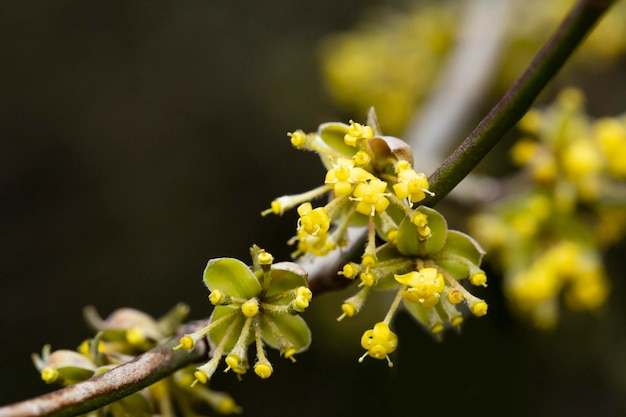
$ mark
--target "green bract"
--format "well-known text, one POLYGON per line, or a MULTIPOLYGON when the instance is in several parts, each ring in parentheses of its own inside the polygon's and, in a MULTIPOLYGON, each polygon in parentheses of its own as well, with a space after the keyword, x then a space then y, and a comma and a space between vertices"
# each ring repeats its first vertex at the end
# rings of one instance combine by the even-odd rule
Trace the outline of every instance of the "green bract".
POLYGON ((270 346, 284 352, 288 348, 294 349, 294 353, 299 353, 305 350, 309 347, 311 340, 311 333, 305 321, 300 316, 286 315, 288 314, 267 313, 265 320, 261 320, 261 328, 264 341, 270 346))
POLYGON ((443 248, 432 255, 432 259, 442 268, 452 276, 457 279, 465 278, 478 269, 483 257, 485 253, 477 242, 467 234, 453 230, 449 230, 443 248))
POLYGON ((210 259, 204 273, 203 278, 206 285, 211 291, 218 290, 233 297, 238 297, 248 299, 257 296, 261 291, 261 286, 258 280, 247 265, 237 259, 229 258, 210 259))
POLYGON ((401 254, 408 256, 413 256, 424 257, 441 250, 445 243, 447 234, 447 223, 444 217, 435 210, 421 205, 416 211, 426 216, 427 225, 430 230, 430 236, 426 238, 422 238, 419 233, 417 225, 413 223, 412 219, 406 215, 399 226, 396 246, 401 254))
MULTIPOLYGON (((335 154, 335 158, 338 156, 347 158, 351 158, 356 152, 356 148, 345 144, 344 137, 349 132, 349 126, 345 124, 336 122, 322 123, 318 128, 317 134, 321 142, 335 154)), ((334 163, 331 153, 319 153, 322 162, 327 169, 331 169, 333 167, 334 163)))

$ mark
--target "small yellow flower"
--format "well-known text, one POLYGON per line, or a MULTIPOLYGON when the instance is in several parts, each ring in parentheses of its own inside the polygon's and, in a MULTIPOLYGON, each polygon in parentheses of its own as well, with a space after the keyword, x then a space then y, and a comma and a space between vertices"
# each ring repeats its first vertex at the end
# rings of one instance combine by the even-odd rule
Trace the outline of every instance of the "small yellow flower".
POLYGON ((300 148, 305 145, 306 141, 306 134, 301 130, 296 130, 298 131, 288 133, 288 135, 291 139, 291 142, 294 147, 299 148, 300 148))
POLYGON ((600 155, 597 149, 590 140, 579 139, 571 142, 564 150, 562 157, 562 162, 566 175, 576 181, 581 178, 590 175, 597 174, 603 168, 603 163, 600 155))
POLYGON ((351 263, 344 265, 340 274, 345 276, 346 278, 351 279, 355 277, 359 271, 359 265, 355 263, 351 263))
POLYGON ((410 168, 408 169, 403 169, 398 172, 398 183, 393 185, 393 189, 397 197, 401 199, 408 198, 411 204, 423 200, 428 192, 429 184, 426 175, 422 173, 418 173, 410 168))
POLYGON ((41 372, 41 379, 48 384, 55 382, 58 378, 59 377, 59 373, 56 369, 51 367, 46 367, 48 368, 44 368, 41 372))
POLYGON ((536 153, 539 145, 535 140, 528 138, 522 138, 515 143, 511 149, 510 153, 513 163, 518 166, 523 166, 529 163, 532 159, 536 153))
POLYGON ((209 296, 209 300, 212 304, 217 305, 221 303, 225 298, 225 295, 219 290, 218 289, 211 291, 211 292, 209 296))
POLYGON ((309 307, 310 301, 312 298, 312 293, 310 289, 306 287, 302 286, 297 288, 295 292, 295 296, 294 305, 295 310, 302 313, 305 309, 309 307))
POLYGON ((342 304, 341 308, 345 317, 352 317, 357 313, 357 309, 355 305, 349 302, 346 302, 342 304))
POLYGON ((565 299, 569 307, 575 310, 591 310, 596 309, 605 303, 610 291, 610 286, 602 271, 590 271, 579 276, 568 289, 565 295, 565 299))
POLYGON ((259 253, 258 257, 259 265, 264 266, 270 265, 272 264, 274 259, 272 255, 264 250, 263 250, 259 253))
POLYGON ((358 151, 353 157, 354 162, 357 166, 361 166, 365 165, 369 163, 371 159, 369 155, 366 152, 362 151, 358 151))
POLYGON ((595 140, 598 144, 602 152, 608 166, 609 173, 617 178, 626 178, 626 163, 623 162, 626 160, 626 119, 619 120, 615 118, 602 118, 594 123, 593 130, 595 140))
POLYGON ((255 298, 254 298, 247 301, 241 305, 241 308, 242 312, 246 317, 251 318, 257 315, 259 311, 259 304, 257 299, 255 298))
POLYGON ((359 277, 361 279, 361 283, 360 286, 371 287, 375 285, 377 281, 377 276, 373 273, 369 271, 360 274, 359 277))
POLYGON ((397 335, 391 331, 387 323, 383 322, 377 322, 372 329, 365 331, 361 339, 361 346, 367 351, 359 360, 360 363, 368 355, 379 360, 386 359, 390 367, 393 365, 388 355, 396 350, 398 343, 397 335))
POLYGON ((273 372, 273 368, 270 362, 266 360, 265 361, 261 361, 256 363, 254 367, 255 372, 260 378, 265 379, 266 379, 271 376, 272 372, 273 372))
POLYGON ((145 334, 143 330, 138 326, 134 326, 126 331, 126 335, 125 337, 128 343, 133 346, 140 346, 145 343, 147 339, 145 334))
POLYGON ((310 235, 319 236, 326 234, 330 227, 331 220, 324 207, 320 207, 313 209, 311 203, 306 202, 301 205, 297 208, 297 211, 300 216, 298 223, 298 230, 301 230, 310 235))
POLYGON ((347 145, 355 147, 363 140, 370 139, 374 137, 374 132, 372 127, 367 125, 362 125, 351 120, 350 121, 350 127, 347 134, 345 135, 344 140, 347 145))
POLYGON ((373 179, 367 182, 362 182, 357 185, 354 191, 354 200, 358 202, 356 209, 356 211, 365 215, 373 216, 376 212, 380 213, 386 210, 390 203, 386 196, 387 183, 377 179, 373 179))
POLYGON ((487 279, 486 274, 482 271, 478 271, 470 275, 470 281, 473 285, 487 287, 487 279))
POLYGON ((229 369, 233 371, 238 374, 245 374, 248 368, 247 359, 240 356, 235 353, 230 352, 224 360, 228 367, 227 370, 229 369))
POLYGON ((482 300, 474 303, 470 305, 470 309, 473 314, 478 317, 481 317, 487 314, 487 310, 488 308, 487 304, 483 301, 482 300))
POLYGON ((370 179, 375 179, 374 175, 359 167, 355 167, 355 160, 344 158, 338 158, 335 163, 333 168, 328 171, 325 178, 325 184, 331 187, 336 196, 345 195, 349 195, 352 191, 353 185, 360 182, 370 179))
POLYGON ((187 334, 180 338, 179 343, 174 349, 177 350, 181 348, 185 350, 190 350, 194 348, 198 338, 194 338, 193 335, 187 334))
POLYGON ((417 230, 420 240, 425 240, 431 236, 431 230, 428 224, 427 215, 419 211, 416 211, 411 220, 417 227, 417 230))
POLYGON ((447 298, 450 303, 453 304, 460 304, 464 299, 463 293, 460 290, 456 289, 450 289, 447 294, 447 298))
POLYGON ((302 230, 297 231, 296 237, 298 241, 298 253, 302 253, 311 254, 317 256, 324 256, 337 247, 337 244, 333 241, 332 235, 326 234, 316 236, 308 234, 302 230))
POLYGON ((404 285, 410 287, 402 293, 403 298, 411 302, 417 302, 421 303, 426 307, 431 307, 437 304, 441 294, 445 288, 445 282, 442 274, 438 272, 436 268, 424 268, 418 271, 414 271, 401 275, 394 275, 395 280, 404 285))

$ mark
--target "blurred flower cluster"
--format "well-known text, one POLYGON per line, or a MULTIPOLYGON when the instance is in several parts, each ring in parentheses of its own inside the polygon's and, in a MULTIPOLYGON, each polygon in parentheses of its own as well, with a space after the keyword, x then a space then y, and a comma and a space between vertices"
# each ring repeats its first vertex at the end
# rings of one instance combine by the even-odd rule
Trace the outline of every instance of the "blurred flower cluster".
POLYGON ((611 287, 604 271, 602 256, 607 247, 625 236, 626 226, 626 116, 592 119, 584 113, 584 101, 582 93, 575 89, 564 89, 552 105, 544 110, 531 110, 518 124, 523 135, 511 149, 512 162, 522 168, 521 178, 514 180, 509 197, 495 203, 470 219, 470 226, 478 240, 487 248, 504 271, 504 289, 513 309, 540 327, 552 327, 557 322, 561 295, 569 308, 576 310, 593 310, 605 303, 611 287))
POLYGON ((265 353, 264 345, 268 345, 279 350, 284 357, 294 361, 294 355, 307 349, 311 339, 310 331, 304 320, 299 316, 309 305, 312 295, 307 285, 307 274, 299 265, 289 262, 273 263, 273 255, 255 245, 250 249, 253 262, 251 268, 234 258, 220 258, 210 260, 204 272, 204 282, 210 291, 209 300, 216 306, 207 325, 196 332, 184 335, 176 349, 192 350, 198 341, 208 336, 211 347, 211 359, 205 364, 197 368, 192 386, 198 382, 207 383, 216 370, 223 356, 225 355, 226 371, 231 370, 239 376, 246 373, 250 366, 248 358, 249 346, 254 343, 256 350, 256 361, 253 367, 255 373, 261 378, 268 378, 273 372, 273 368, 265 353))
POLYGON ((395 290, 396 295, 385 317, 363 335, 361 345, 371 357, 390 360, 388 355, 397 347, 397 337, 388 327, 401 302, 414 317, 434 334, 439 335, 447 325, 458 327, 462 321, 463 306, 477 317, 487 313, 487 304, 464 287, 463 280, 477 286, 486 286, 486 274, 479 268, 484 252, 472 238, 461 232, 449 230, 443 216, 434 209, 417 204, 431 193, 426 175, 414 170, 412 153, 407 144, 398 138, 380 135, 375 115, 370 111, 370 120, 364 125, 351 121, 349 125, 340 123, 321 124, 316 132, 306 133, 300 130, 289 134, 295 148, 312 151, 318 154, 327 170, 323 185, 311 191, 296 195, 278 197, 263 214, 282 214, 285 210, 296 208, 299 218, 293 243, 297 242, 298 248, 293 255, 303 257, 322 256, 347 244, 347 230, 351 227, 367 227, 367 242, 358 262, 348 262, 339 273, 347 279, 359 282, 357 293, 344 302, 339 320, 357 315, 372 290, 395 290), (313 208, 312 199, 327 197, 326 204, 313 208))
MULTIPOLYGON (((103 321, 93 307, 85 307, 85 317, 89 325, 97 331, 95 337, 85 340, 76 350, 59 350, 51 352, 50 345, 44 346, 41 356, 33 353, 33 361, 45 383, 56 383, 66 386, 86 380, 130 361, 174 335, 177 328, 187 317, 189 307, 181 303, 161 318, 155 319, 140 311, 129 308, 118 309, 103 321)), ((124 398, 85 415, 94 417, 109 415, 116 417, 134 416, 145 417, 159 416, 164 417, 174 417, 177 409, 184 416, 200 416, 194 409, 201 404, 207 404, 220 414, 240 413, 241 409, 228 394, 203 387, 191 388, 195 368, 191 366, 176 371, 173 375, 124 398)))
POLYGON ((448 2, 444 4, 423 5, 411 12, 399 14, 385 13, 363 23, 352 31, 328 37, 321 45, 320 51, 325 84, 330 95, 340 106, 354 114, 364 114, 374 102, 378 115, 385 123, 385 130, 394 133, 400 132, 432 85, 452 44, 459 10, 448 2))
MULTIPOLYGON (((458 35, 458 28, 469 2, 455 1, 418 2, 411 10, 399 12, 383 11, 370 15, 351 31, 330 36, 321 44, 320 51, 324 80, 330 95, 346 111, 364 114, 374 102, 378 113, 385 122, 385 130, 394 133, 402 132, 410 118, 436 82, 437 77, 458 35)), ((500 92, 509 87, 531 60, 556 27, 572 5, 572 0, 543 1, 539 0, 518 0, 510 2, 509 16, 514 16, 515 24, 508 25, 504 37, 502 57, 493 82, 500 92)), ((570 67, 597 67, 613 61, 626 51, 626 2, 617 2, 575 56, 570 67)))

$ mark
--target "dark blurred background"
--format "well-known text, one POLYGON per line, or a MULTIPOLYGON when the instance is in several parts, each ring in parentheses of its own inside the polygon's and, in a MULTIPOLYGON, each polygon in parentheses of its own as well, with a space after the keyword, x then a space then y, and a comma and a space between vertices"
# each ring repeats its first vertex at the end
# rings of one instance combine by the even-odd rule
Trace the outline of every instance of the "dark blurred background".
MULTIPOLYGON (((316 48, 324 35, 351 27, 369 5, 398 6, 401 1, 363 0, 299 2, 279 0, 261 2, 241 1, 25 1, 5 0, 0 8, 0 405, 48 392, 29 357, 48 342, 55 349, 73 349, 90 334, 82 319, 82 307, 92 303, 105 316, 117 308, 131 306, 158 317, 181 300, 191 305, 191 319, 207 317, 211 311, 200 276, 208 259, 226 255, 248 261, 248 248, 254 243, 271 250, 277 259, 287 259, 291 249, 284 244, 294 231, 295 216, 261 218, 259 214, 275 196, 307 190, 318 184, 323 171, 315 155, 293 151, 285 133, 300 128, 310 131, 327 120, 364 119, 365 115, 342 114, 322 90, 316 48)), ((436 412, 444 415, 523 416, 613 416, 625 413, 623 398, 626 392, 623 284, 617 281, 610 305, 596 316, 566 315, 557 330, 546 335, 510 319, 503 304, 496 280, 483 294, 491 303, 488 317, 466 322, 462 335, 448 334, 443 343, 437 343, 402 313, 394 325, 401 341, 392 370, 374 359, 358 365, 360 335, 376 319, 377 311, 354 320, 354 330, 333 321, 345 293, 319 296, 306 314, 314 333, 312 348, 293 365, 271 353, 276 372, 268 382, 248 374, 241 383, 231 374, 215 376, 213 388, 229 391, 251 416, 421 415, 436 412)), ((620 273, 617 262, 608 268, 620 273)))

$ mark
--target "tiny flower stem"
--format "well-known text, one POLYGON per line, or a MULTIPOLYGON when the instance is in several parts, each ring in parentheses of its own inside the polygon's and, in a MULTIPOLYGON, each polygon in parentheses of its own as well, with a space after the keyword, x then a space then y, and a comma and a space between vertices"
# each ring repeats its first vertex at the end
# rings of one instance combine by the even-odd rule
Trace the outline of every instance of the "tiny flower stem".
POLYGON ((339 226, 331 235, 333 240, 341 245, 346 233, 347 228, 349 227, 351 218, 353 217, 356 212, 356 206, 353 206, 339 221, 339 226))
MULTIPOLYGON (((322 185, 312 190, 296 195, 291 195, 279 197, 275 202, 279 202, 279 213, 276 214, 281 214, 285 211, 297 206, 302 203, 310 201, 322 195, 330 190, 330 187, 327 185, 322 185)), ((275 212, 273 208, 271 208, 261 212, 261 215, 264 216, 275 212)))
POLYGON ((383 321, 385 324, 389 325, 398 307, 400 302, 402 299, 402 293, 407 289, 407 285, 402 285, 399 289, 383 321))
POLYGON ((467 290, 466 291, 465 287, 452 277, 444 270, 440 269, 440 271, 443 275, 446 282, 455 289, 459 290, 462 294, 467 303, 471 305, 471 304, 482 300, 480 298, 476 297, 467 290))
POLYGON ((345 312, 335 320, 342 321, 346 317, 351 317, 357 314, 360 310, 364 304, 372 288, 373 287, 364 287, 354 295, 350 298, 346 299, 341 309, 345 312), (343 307, 347 305, 349 307, 343 307), (343 309, 347 308, 348 310, 343 309))
POLYGON ((325 206, 325 210, 332 219, 336 215, 336 210, 341 208, 344 206, 344 202, 350 197, 347 195, 343 195, 334 198, 325 206))
POLYGON ((226 344, 237 325, 241 322, 242 317, 240 316, 235 319, 227 329, 215 350, 211 353, 212 357, 219 357, 223 354, 226 344))
POLYGON ((271 281, 271 269, 267 269, 269 270, 263 270, 262 290, 262 293, 265 294, 265 292, 269 289, 271 281))
MULTIPOLYGON (((223 337, 220 341, 215 350, 211 353, 212 357, 208 362, 201 366, 197 368, 199 372, 203 372, 206 376, 206 379, 209 380, 214 373, 220 361, 226 345, 229 339, 235 328, 241 320, 241 316, 235 319, 227 329, 223 337)), ((199 379, 196 379, 192 382, 191 387, 194 387, 197 383, 199 379)), ((203 383, 207 381, 203 381, 203 383)))
POLYGON ((412 270, 415 264, 414 260, 406 258, 397 258, 392 260, 377 262, 375 266, 371 269, 377 276, 382 277, 389 274, 400 274, 412 270))
POLYGON ((375 257, 376 249, 376 229, 374 219, 371 215, 368 222, 368 234, 367 245, 365 249, 364 254, 369 254, 375 257))
POLYGON ((257 361, 265 361, 269 362, 267 358, 265 353, 264 348, 262 337, 260 323, 257 321, 255 324, 255 344, 257 357, 257 361))
POLYGON ((285 338, 280 330, 276 324, 271 318, 269 314, 264 314, 263 320, 267 323, 271 330, 273 335, 278 343, 281 353, 282 353, 291 346, 291 343, 285 338))
POLYGON ((207 334, 212 330, 218 327, 222 324, 229 320, 232 317, 240 311, 238 309, 234 309, 231 313, 225 315, 214 321, 197 332, 197 334, 201 337, 205 336, 207 334))
MULTIPOLYGON (((250 335, 250 329, 254 321, 256 321, 256 317, 247 317, 242 327, 242 329, 238 339, 235 345, 232 349, 229 354, 235 354, 245 362, 247 357, 247 353, 248 343, 250 335)), ((224 372, 228 371, 231 367, 227 367, 224 372)), ((223 339, 224 340, 228 339, 225 336, 223 339)), ((233 370, 237 373, 237 368, 233 370)))
POLYGON ((268 303, 261 303, 261 307, 264 311, 268 311, 276 313, 285 314, 289 313, 293 310, 288 306, 290 305, 279 305, 268 303))
POLYGON ((395 195, 395 194, 391 193, 386 197, 390 200, 390 202, 394 204, 403 210, 407 216, 411 217, 414 213, 414 212, 411 208, 407 202, 399 198, 395 195))
POLYGON ((430 190, 436 194, 427 196, 422 204, 432 207, 448 194, 459 182, 469 174, 482 159, 509 130, 521 119, 538 95, 564 64, 602 15, 616 0, 579 0, 569 14, 535 57, 524 72, 503 97, 462 143, 429 178, 430 190))

